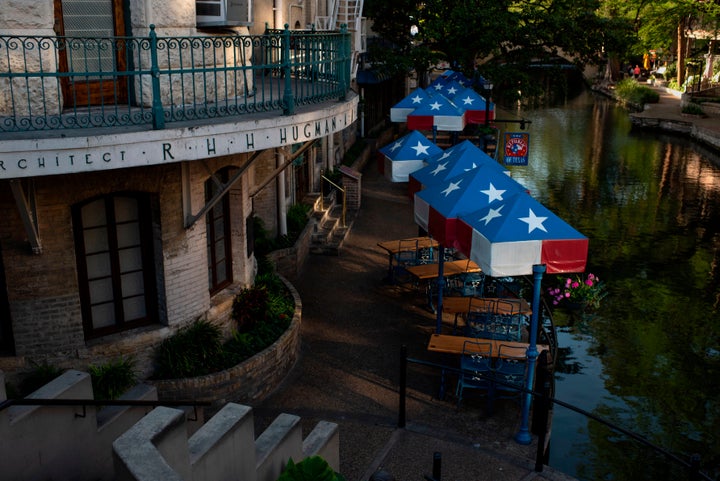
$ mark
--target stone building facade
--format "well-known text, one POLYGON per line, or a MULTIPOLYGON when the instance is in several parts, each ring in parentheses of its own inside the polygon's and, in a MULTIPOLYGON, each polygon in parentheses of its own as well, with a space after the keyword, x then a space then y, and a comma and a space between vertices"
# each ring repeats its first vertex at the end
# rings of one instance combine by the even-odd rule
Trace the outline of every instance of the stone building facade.
MULTIPOLYGON (((114 91, 93 94, 78 102, 86 84, 90 92, 91 74, 81 80, 77 80, 71 97, 62 78, 38 81, 0 78, 0 122, 8 119, 20 128, 0 129, 0 288, 0 368, 10 382, 40 363, 80 370, 121 357, 133 356, 142 377, 152 374, 152 349, 173 333, 197 319, 207 319, 227 330, 233 295, 253 283, 257 264, 253 248, 252 217, 259 217, 273 235, 284 233, 287 208, 320 189, 321 172, 335 167, 356 138, 358 98, 349 87, 341 97, 298 107, 295 112, 269 111, 218 118, 199 118, 157 126, 138 125, 97 128, 24 128, 17 121, 20 110, 58 110, 58 121, 87 109, 106 108, 109 97, 117 101, 119 80, 113 80, 114 91)), ((224 21, 214 22, 198 13, 206 7, 232 8, 223 0, 99 0, 88 6, 74 0, 8 0, 0 13, 0 58, 0 71, 17 73, 18 69, 63 71, 62 48, 33 65, 10 52, 13 38, 40 35, 51 39, 78 27, 70 21, 78 7, 110 12, 111 28, 123 14, 124 35, 144 38, 149 35, 216 38, 223 35, 245 35, 291 23, 304 29, 329 8, 322 0, 229 2, 243 7, 224 21)), ((157 89, 165 109, 194 102, 187 90, 177 94, 184 82, 200 82, 200 64, 197 71, 162 78, 157 89)), ((136 110, 153 104, 152 75, 143 73, 131 78, 124 103, 136 110)), ((257 78, 246 78, 229 89, 216 81, 205 92, 217 104, 237 98, 239 92, 253 86, 255 97, 264 92, 257 78)), ((245 48, 223 49, 224 61, 245 48)), ((170 58, 170 66, 182 59, 170 58)))

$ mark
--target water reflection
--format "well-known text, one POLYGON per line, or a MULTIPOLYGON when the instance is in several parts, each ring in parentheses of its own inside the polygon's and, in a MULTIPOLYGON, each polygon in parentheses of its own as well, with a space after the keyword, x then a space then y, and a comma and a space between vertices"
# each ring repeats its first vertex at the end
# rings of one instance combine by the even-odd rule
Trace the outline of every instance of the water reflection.
MULTIPOLYGON (((720 162, 711 154, 678 139, 631 131, 627 112, 608 101, 584 94, 561 106, 517 113, 533 120, 528 129, 531 137, 530 166, 512 168, 513 177, 528 187, 535 197, 590 238, 589 270, 605 281, 610 293, 592 319, 579 323, 567 322, 559 334, 564 351, 557 381, 557 396, 640 434, 677 455, 701 454, 703 469, 716 477, 720 474, 720 282, 720 162)), ((670 463, 622 436, 559 408, 554 417, 550 464, 584 480, 612 479, 616 480, 673 479, 670 463)))

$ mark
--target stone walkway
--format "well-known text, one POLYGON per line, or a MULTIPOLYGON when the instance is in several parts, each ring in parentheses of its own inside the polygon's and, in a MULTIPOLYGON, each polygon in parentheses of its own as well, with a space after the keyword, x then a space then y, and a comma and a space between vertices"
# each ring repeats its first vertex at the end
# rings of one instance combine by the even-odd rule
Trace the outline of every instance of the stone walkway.
POLYGON ((392 184, 379 174, 372 160, 362 174, 362 205, 338 256, 312 256, 300 278, 292 280, 303 301, 302 351, 299 362, 278 390, 254 409, 256 432, 261 432, 276 415, 285 412, 302 417, 304 436, 320 419, 340 424, 340 469, 348 481, 367 481, 376 469, 383 467, 398 479, 420 481, 432 473, 433 453, 442 453, 442 478, 460 481, 558 479, 571 479, 548 468, 541 473, 534 473, 536 443, 524 447, 513 440, 520 423, 520 405, 513 401, 499 401, 492 417, 484 415, 484 400, 469 400, 458 410, 451 394, 443 402, 437 398, 440 377, 436 369, 410 364, 408 377, 407 426, 398 430, 400 348, 407 345, 409 357, 443 361, 426 351, 427 340, 435 325, 435 316, 427 310, 424 294, 415 288, 386 285, 387 256, 376 244, 381 241, 416 236, 418 229, 413 220, 412 205, 406 193, 407 183, 392 184))

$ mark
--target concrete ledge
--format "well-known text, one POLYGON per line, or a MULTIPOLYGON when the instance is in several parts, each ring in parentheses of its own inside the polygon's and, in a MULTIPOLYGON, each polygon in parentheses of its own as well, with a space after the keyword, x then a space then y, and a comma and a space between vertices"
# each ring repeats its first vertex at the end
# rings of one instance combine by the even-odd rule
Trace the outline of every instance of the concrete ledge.
POLYGON ((257 481, 276 481, 287 464, 288 460, 292 458, 294 462, 299 462, 302 458, 302 436, 299 416, 282 413, 273 422, 257 439, 255 444, 257 464, 257 481))
POLYGON ((184 413, 180 410, 163 407, 157 407, 113 443, 113 455, 115 470, 115 480, 120 481, 133 481, 140 480, 155 481, 159 480, 170 481, 179 481, 191 479, 186 433, 184 427, 184 413))
POLYGON ((317 455, 325 459, 335 472, 339 472, 340 467, 339 456, 339 427, 337 424, 325 421, 320 421, 303 442, 303 457, 305 458, 317 455))

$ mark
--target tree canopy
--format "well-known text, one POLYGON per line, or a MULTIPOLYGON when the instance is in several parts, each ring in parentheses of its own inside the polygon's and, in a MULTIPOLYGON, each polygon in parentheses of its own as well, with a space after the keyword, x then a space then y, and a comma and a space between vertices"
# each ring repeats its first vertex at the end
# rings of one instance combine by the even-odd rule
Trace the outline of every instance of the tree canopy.
POLYGON ((603 64, 605 46, 620 44, 631 30, 630 22, 598 15, 600 0, 402 0, 390 2, 386 0, 366 0, 365 13, 373 22, 372 29, 388 43, 370 52, 373 60, 382 62, 395 71, 414 69, 423 71, 438 60, 444 60, 467 74, 473 74, 476 68, 481 75, 492 79, 495 84, 517 87, 511 90, 529 91, 536 82, 528 66, 534 63, 546 63, 560 56, 582 68, 590 63, 603 64), (411 25, 418 27, 416 36, 411 35, 411 25))
POLYGON ((370 48, 371 60, 383 63, 393 73, 407 72, 412 69, 422 73, 441 59, 470 76, 475 71, 512 91, 532 92, 537 83, 529 66, 539 63, 548 64, 561 57, 582 69, 589 64, 602 65, 611 58, 617 62, 629 61, 651 50, 672 54, 682 65, 685 57, 682 50, 689 20, 701 18, 717 30, 720 17, 720 0, 392 0, 365 0, 365 13, 372 21, 372 28, 384 41, 370 48), (411 26, 417 26, 416 32, 411 33, 411 26))

